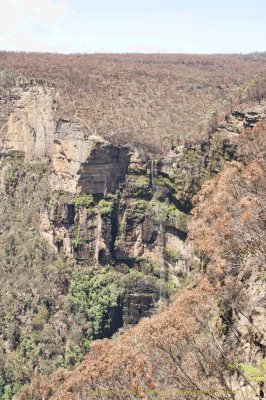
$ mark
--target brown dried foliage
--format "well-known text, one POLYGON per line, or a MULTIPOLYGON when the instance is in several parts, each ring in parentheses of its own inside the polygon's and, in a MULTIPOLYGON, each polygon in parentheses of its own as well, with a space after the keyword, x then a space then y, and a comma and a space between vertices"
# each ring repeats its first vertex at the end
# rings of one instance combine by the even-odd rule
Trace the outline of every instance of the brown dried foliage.
POLYGON ((193 211, 193 216, 190 226, 190 240, 195 243, 195 248, 208 256, 211 260, 209 268, 214 267, 216 272, 223 274, 224 272, 237 273, 240 267, 247 259, 252 257, 261 262, 265 262, 266 246, 265 226, 266 220, 266 122, 260 122, 254 128, 243 132, 238 139, 238 161, 228 163, 224 170, 212 180, 206 183, 201 191, 194 198, 195 207, 193 211))
POLYGON ((111 340, 103 340, 94 343, 87 357, 63 384, 59 382, 55 385, 55 377, 52 384, 44 381, 37 380, 21 394, 20 400, 33 399, 49 399, 52 394, 52 400, 99 399, 187 399, 189 395, 196 399, 200 398, 207 393, 207 398, 221 399, 228 388, 224 385, 222 376, 223 366, 223 358, 213 339, 209 325, 209 321, 215 309, 216 302, 213 290, 207 282, 203 281, 197 288, 190 290, 185 290, 178 298, 175 303, 151 318, 142 320, 139 325, 126 331, 123 335, 111 340))
MULTIPOLYGON (((58 111, 59 117, 73 119, 82 124, 90 133, 99 134, 119 144, 125 143, 147 148, 153 153, 163 152, 183 139, 198 132, 198 127, 206 122, 206 114, 219 106, 228 95, 236 97, 238 87, 242 85, 254 75, 265 71, 265 59, 255 60, 239 56, 161 55, 100 55, 68 55, 0 52, 0 70, 7 68, 17 75, 44 80, 55 85, 59 107, 58 111)), ((213 112, 209 124, 214 125, 213 112)))
POLYGON ((231 390, 228 378, 228 368, 234 366, 235 370, 256 394, 256 390, 238 367, 238 359, 237 346, 231 343, 238 343, 241 338, 230 316, 230 309, 243 315, 243 305, 246 301, 243 283, 234 278, 243 262, 250 258, 265 262, 265 197, 266 191, 265 172, 266 148, 265 144, 266 122, 259 122, 254 129, 243 132, 238 139, 238 160, 227 164, 223 172, 207 183, 195 199, 196 203, 190 228, 190 236, 198 250, 207 254, 211 260, 208 270, 223 275, 227 272, 227 278, 221 285, 213 280, 213 287, 204 279, 193 289, 185 289, 174 303, 149 319, 142 320, 139 325, 126 331, 115 339, 99 341, 94 344, 84 361, 68 377, 56 372, 51 381, 36 377, 31 386, 24 389, 19 400, 40 399, 66 400, 89 399, 94 400, 113 399, 162 399, 166 400, 183 399, 233 399, 235 395, 231 390), (226 341, 225 331, 219 329, 231 331, 231 339, 226 341), (226 325, 221 325, 221 318, 226 325))

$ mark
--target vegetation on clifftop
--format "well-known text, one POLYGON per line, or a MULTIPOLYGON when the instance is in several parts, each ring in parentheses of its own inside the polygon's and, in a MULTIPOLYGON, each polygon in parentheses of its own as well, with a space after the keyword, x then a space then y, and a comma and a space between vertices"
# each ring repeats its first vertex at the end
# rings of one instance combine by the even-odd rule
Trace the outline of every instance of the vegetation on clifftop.
POLYGON ((0 399, 10 400, 16 397, 22 400, 131 399, 186 399, 238 400, 237 392, 244 393, 245 400, 265 398, 265 255, 266 251, 265 228, 265 159, 265 122, 253 120, 254 128, 242 132, 238 125, 241 118, 241 110, 234 115, 237 122, 228 132, 225 127, 235 103, 241 108, 244 101, 259 101, 263 106, 266 91, 265 60, 239 56, 137 55, 83 55, 19 54, 0 51, 0 102, 6 106, 3 120, 9 117, 16 94, 27 93, 27 86, 48 85, 56 117, 78 122, 88 134, 99 134, 117 144, 135 145, 140 154, 130 162, 125 181, 116 193, 89 194, 52 191, 49 180, 52 172, 50 163, 28 163, 18 151, 2 157, 0 176, 0 399), (149 172, 150 155, 167 153, 165 164, 155 163, 149 172), (146 316, 133 329, 127 326, 135 323, 146 316), (166 305, 171 294, 173 303, 166 305))
POLYGON ((227 113, 244 98, 258 100, 262 89, 260 76, 265 70, 265 59, 236 55, 213 55, 163 54, 145 55, 129 54, 125 55, 85 54, 71 55, 0 52, 0 85, 12 86, 13 77, 20 77, 22 88, 25 82, 46 82, 57 90, 57 113, 59 118, 75 120, 82 124, 89 133, 100 135, 118 144, 130 144, 155 154, 163 153, 199 132, 199 128, 209 125, 208 129, 214 126, 218 113, 227 101, 227 113), (218 110, 213 116, 213 109, 218 110), (246 81, 251 82, 247 87, 246 81), (208 112, 210 116, 206 119, 208 112))

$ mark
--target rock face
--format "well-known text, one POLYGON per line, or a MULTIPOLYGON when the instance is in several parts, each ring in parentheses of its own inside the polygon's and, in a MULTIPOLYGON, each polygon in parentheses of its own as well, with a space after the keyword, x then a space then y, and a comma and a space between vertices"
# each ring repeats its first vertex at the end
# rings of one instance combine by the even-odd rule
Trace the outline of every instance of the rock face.
POLYGON ((20 152, 24 154, 27 161, 38 161, 50 158, 53 151, 55 111, 55 103, 53 91, 46 86, 34 85, 29 86, 22 84, 13 88, 9 92, 2 95, 1 100, 1 124, 0 145, 2 154, 7 154, 11 152, 20 152))
MULTIPOLYGON (((87 195, 78 193, 74 195, 70 194, 54 197, 50 207, 43 209, 41 229, 43 233, 58 252, 62 248, 71 256, 80 262, 93 258, 100 263, 104 265, 108 263, 125 264, 131 267, 137 264, 145 263, 149 260, 157 265, 159 274, 163 260, 167 258, 165 252, 177 251, 175 264, 180 264, 184 251, 183 243, 186 237, 186 221, 188 217, 174 205, 165 200, 156 199, 157 194, 164 186, 158 186, 153 193, 152 188, 152 179, 148 165, 143 169, 141 176, 139 167, 134 171, 131 164, 131 172, 125 175, 124 183, 116 193, 97 193, 89 206, 87 202, 92 191, 87 195)), ((164 190, 169 190, 166 186, 164 190)))
MULTIPOLYGON (((50 169, 50 183, 53 193, 50 203, 44 205, 40 218, 40 230, 56 252, 63 251, 79 263, 83 263, 93 259, 103 266, 111 264, 118 268, 134 268, 147 271, 166 282, 170 278, 178 285, 194 261, 189 258, 189 250, 184 243, 186 238, 186 225, 193 195, 204 181, 221 169, 224 161, 234 157, 234 147, 232 141, 238 131, 254 124, 258 120, 265 117, 262 109, 257 109, 252 112, 235 112, 225 124, 220 124, 216 134, 203 141, 176 148, 159 160, 152 160, 146 155, 140 155, 135 149, 114 145, 99 136, 92 135, 78 124, 70 121, 56 119, 56 94, 54 88, 34 82, 21 82, 1 96, 1 116, 0 149, 2 156, 14 153, 22 154, 27 163, 46 163, 50 169)), ((136 322, 155 303, 149 287, 144 289, 145 284, 140 290, 136 288, 124 298, 122 307, 127 315, 126 321, 136 322)), ((160 288, 161 294, 165 292, 165 288, 160 288)))
MULTIPOLYGON (((175 148, 161 158, 155 159, 139 153, 136 149, 115 145, 99 136, 91 135, 77 123, 56 119, 56 97, 54 89, 43 84, 22 82, 0 97, 0 150, 1 156, 0 183, 1 195, 5 200, 6 210, 13 207, 12 218, 8 216, 0 228, 1 235, 6 234, 3 260, 8 257, 23 265, 22 274, 31 266, 33 273, 36 266, 30 257, 23 262, 25 241, 16 249, 14 235, 9 235, 8 218, 12 225, 18 216, 17 203, 24 202, 19 221, 20 227, 31 232, 25 253, 38 253, 39 278, 57 280, 57 275, 63 276, 54 284, 47 297, 45 284, 43 299, 40 303, 38 289, 30 287, 33 297, 25 297, 18 326, 24 326, 28 341, 29 318, 22 313, 27 312, 28 298, 33 302, 33 333, 46 323, 51 316, 53 331, 48 330, 44 340, 54 332, 58 337, 58 342, 68 351, 67 335, 75 338, 75 347, 92 339, 112 336, 121 327, 138 323, 141 318, 149 316, 160 302, 167 303, 173 289, 182 288, 184 282, 194 285, 192 270, 199 274, 199 261, 187 245, 187 224, 193 196, 205 181, 222 169, 223 163, 236 157, 236 147, 234 140, 245 127, 251 127, 259 120, 265 118, 265 108, 259 107, 252 111, 234 113, 206 139, 175 148), (82 308, 84 299, 93 293, 94 297, 88 316, 87 312, 88 302, 85 310, 86 320, 80 307, 77 312, 70 287, 78 289, 82 308), (99 296, 103 302, 100 312, 105 311, 101 321, 109 321, 96 334, 92 329, 93 312, 99 319, 99 296), (41 242, 49 249, 50 258, 60 261, 43 272, 43 261, 50 263, 46 252, 41 252, 35 244, 41 242), (90 286, 84 285, 86 273, 97 272, 89 279, 90 286), (45 174, 45 179, 38 192, 38 182, 45 174), (76 271, 85 274, 76 282, 76 271), (36 231, 41 239, 36 242, 36 231), (66 265, 65 272, 61 271, 62 265, 66 265), (71 301, 65 309, 65 301, 71 301), (82 315, 83 325, 79 324, 82 315)), ((250 354, 259 366, 265 357, 265 339, 262 334, 265 322, 265 291, 261 291, 259 280, 265 279, 265 275, 252 273, 243 291, 247 303, 244 314, 235 315, 236 326, 241 338, 240 350, 248 362, 250 354)), ((231 387, 240 385, 247 398, 251 395, 247 384, 235 374, 229 376, 231 387)), ((5 338, 4 346, 7 355, 13 340, 21 335, 9 324, 7 332, 11 331, 11 340, 5 338)), ((232 334, 227 342, 233 347, 240 346, 232 334)), ((55 348, 53 343, 51 354, 46 357, 49 363, 55 348)), ((30 276, 24 286, 28 291, 30 276)), ((60 358, 66 351, 61 349, 60 358)))
POLYGON ((44 207, 41 217, 41 231, 57 252, 63 250, 79 262, 92 258, 104 265, 110 262, 132 266, 147 264, 147 260, 151 260, 159 276, 166 267, 176 279, 181 270, 187 270, 184 264, 185 252, 183 243, 186 238, 186 215, 191 207, 191 199, 204 180, 221 169, 223 161, 233 157, 234 149, 230 141, 238 131, 264 117, 263 109, 257 109, 251 112, 235 112, 225 124, 218 127, 219 136, 215 136, 204 142, 174 149, 164 157, 158 160, 149 160, 147 156, 140 156, 135 149, 113 145, 99 136, 91 135, 78 124, 70 121, 56 119, 56 94, 54 88, 35 82, 20 82, 1 97, 1 127, 0 138, 1 152, 3 156, 16 152, 22 154, 27 162, 49 163, 51 170, 50 184, 55 193, 49 206, 44 207), (90 205, 82 196, 94 196, 90 205))
MULTIPOLYGON (((78 124, 67 120, 56 120, 56 96, 54 88, 35 82, 20 82, 1 98, 1 114, 0 149, 2 157, 18 154, 22 156, 26 164, 45 164, 50 171, 50 183, 52 194, 49 204, 43 204, 40 216, 40 231, 56 253, 64 252, 78 264, 88 263, 92 260, 102 266, 112 265, 117 269, 134 268, 166 281, 169 272, 178 284, 177 271, 185 270, 179 257, 183 250, 182 243, 185 236, 185 225, 175 221, 169 215, 174 212, 182 214, 175 206, 164 201, 164 195, 170 190, 162 180, 170 175, 162 171, 165 163, 161 162, 155 175, 147 156, 142 156, 134 149, 112 144, 99 136, 91 135, 78 124), (177 257, 166 256, 173 247, 182 248, 177 257), (163 222, 155 215, 163 213, 163 222)), ((141 317, 149 315, 160 295, 167 292, 148 280, 140 280, 128 287, 124 295, 119 299, 120 321, 117 326, 137 323, 141 317)), ((173 169, 171 164, 168 173, 172 173, 173 169)))
POLYGON ((115 147, 100 137, 94 136, 89 136, 76 124, 64 121, 58 121, 54 136, 54 142, 52 158, 54 173, 52 183, 55 189, 62 190, 73 193, 84 193, 103 194, 107 192, 112 193, 116 191, 123 184, 130 159, 129 149, 120 147, 115 147))
POLYGON ((51 180, 51 184, 55 190, 62 190, 72 193, 96 193, 115 192, 123 183, 130 159, 129 149, 112 145, 100 137, 90 136, 77 124, 68 121, 56 120, 55 107, 56 103, 54 90, 44 85, 23 83, 12 88, 8 94, 1 96, 1 118, 0 147, 1 154, 5 155, 15 152, 22 153, 27 162, 45 162, 50 161, 53 167, 53 172, 51 180))
MULTIPOLYGON (((145 211, 150 205, 155 177, 151 174, 151 163, 141 156, 133 149, 113 145, 99 136, 91 135, 78 124, 67 120, 56 120, 56 97, 55 90, 47 85, 34 82, 19 82, 7 95, 2 97, 2 122, 0 138, 2 156, 14 153, 22 154, 26 162, 42 162, 51 164, 51 186, 54 191, 69 194, 62 198, 54 197, 50 208, 44 209, 41 218, 41 227, 44 235, 58 252, 62 248, 78 260, 86 260, 92 257, 102 263, 114 260, 129 263, 137 257, 152 257, 159 240, 157 235, 158 223, 154 223, 154 216, 145 211), (73 196, 95 195, 94 203, 89 209, 81 204, 74 204, 73 196), (107 212, 99 207, 101 198, 107 203, 107 212), (107 196, 120 192, 115 199, 107 196)), ((156 189, 159 197, 164 197, 164 192, 168 190, 164 184, 158 184, 156 189)), ((156 204, 152 204, 152 213, 156 215, 156 204)), ((163 172, 163 161, 160 168, 163 172)))
POLYGON ((265 106, 262 104, 255 106, 251 111, 249 108, 242 110, 238 110, 234 111, 231 115, 227 117, 224 123, 219 124, 218 129, 227 131, 230 134, 238 134, 245 128, 253 128, 258 121, 266 118, 265 106))

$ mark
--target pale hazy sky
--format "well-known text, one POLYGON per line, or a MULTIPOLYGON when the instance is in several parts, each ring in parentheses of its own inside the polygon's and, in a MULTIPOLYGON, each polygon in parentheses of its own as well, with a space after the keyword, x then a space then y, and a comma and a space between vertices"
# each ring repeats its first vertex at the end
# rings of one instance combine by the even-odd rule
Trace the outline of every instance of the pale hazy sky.
POLYGON ((0 0, 0 49, 9 50, 42 51, 61 52, 65 53, 76 52, 178 52, 203 53, 224 53, 262 51, 266 51, 266 0, 0 0))

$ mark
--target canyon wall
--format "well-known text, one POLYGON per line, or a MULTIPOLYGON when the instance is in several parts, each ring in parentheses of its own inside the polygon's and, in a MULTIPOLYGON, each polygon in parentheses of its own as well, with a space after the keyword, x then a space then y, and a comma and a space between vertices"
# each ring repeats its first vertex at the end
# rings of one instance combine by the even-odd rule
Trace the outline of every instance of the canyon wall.
POLYGON ((134 284, 119 301, 122 308, 124 324, 136 323, 143 315, 149 315, 151 309, 159 298, 167 300, 168 295, 167 282, 170 276, 177 286, 188 271, 187 250, 185 245, 187 216, 175 205, 174 173, 179 153, 174 153, 165 160, 151 160, 148 154, 141 154, 135 148, 115 145, 99 136, 93 135, 76 122, 65 119, 57 119, 57 95, 54 88, 43 83, 22 81, 2 94, 1 102, 0 150, 3 163, 8 160, 10 171, 15 175, 14 161, 20 157, 30 169, 41 164, 48 173, 48 183, 47 192, 51 200, 42 204, 38 217, 40 233, 47 240, 56 255, 64 253, 78 265, 83 265, 94 260, 100 267, 111 265, 119 271, 135 268, 163 282, 157 285, 146 280, 134 284), (167 195, 171 195, 172 200, 168 200, 167 195))
POLYGON ((55 190, 62 190, 72 193, 96 193, 115 192, 124 181, 130 158, 129 149, 118 146, 113 146, 102 138, 90 135, 76 123, 56 119, 56 94, 54 89, 46 85, 32 84, 22 82, 1 95, 1 102, 0 151, 2 155, 17 153, 23 154, 26 162, 50 162, 52 166, 51 184, 55 190))

